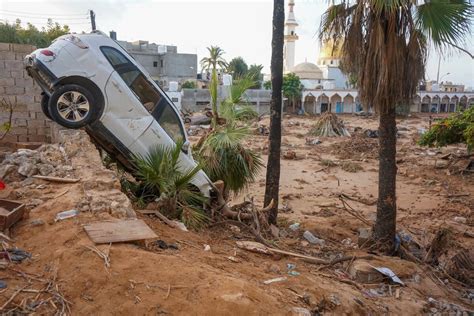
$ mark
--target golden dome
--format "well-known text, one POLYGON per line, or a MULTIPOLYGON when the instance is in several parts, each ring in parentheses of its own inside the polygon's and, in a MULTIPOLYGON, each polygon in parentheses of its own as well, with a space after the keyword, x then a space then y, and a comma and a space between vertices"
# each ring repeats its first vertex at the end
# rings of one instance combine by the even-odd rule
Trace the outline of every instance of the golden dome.
POLYGON ((329 40, 324 42, 323 42, 320 50, 319 57, 320 59, 329 58, 336 59, 340 59, 342 56, 341 52, 342 46, 342 42, 340 42, 336 45, 334 45, 334 41, 333 40, 329 40))

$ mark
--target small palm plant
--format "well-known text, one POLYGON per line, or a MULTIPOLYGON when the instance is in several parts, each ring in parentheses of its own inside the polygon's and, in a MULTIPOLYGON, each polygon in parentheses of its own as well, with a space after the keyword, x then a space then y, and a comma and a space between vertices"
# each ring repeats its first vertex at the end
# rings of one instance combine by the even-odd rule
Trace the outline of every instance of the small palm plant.
POLYGON ((179 166, 179 157, 183 143, 182 141, 177 143, 174 147, 160 145, 152 149, 147 156, 136 156, 134 159, 135 170, 134 174, 136 178, 141 184, 142 192, 146 193, 148 197, 152 196, 155 197, 159 204, 163 213, 171 218, 179 218, 186 226, 193 227, 201 227, 208 219, 204 211, 203 206, 207 201, 200 191, 190 183, 197 172, 201 171, 201 166, 199 165, 192 169, 184 170, 179 166))
POLYGON ((243 141, 250 135, 249 129, 245 126, 239 126, 239 121, 259 116, 250 106, 246 105, 243 96, 244 92, 256 82, 251 77, 247 76, 237 80, 235 85, 231 86, 230 91, 230 96, 221 104, 220 115, 227 120, 225 125, 216 127, 208 134, 206 138, 199 142, 195 148, 196 156, 201 163, 205 171, 212 181, 222 180, 224 183, 224 196, 228 197, 230 191, 237 193, 246 188, 250 183, 254 181, 260 169, 263 165, 261 158, 257 153, 243 145, 243 141))

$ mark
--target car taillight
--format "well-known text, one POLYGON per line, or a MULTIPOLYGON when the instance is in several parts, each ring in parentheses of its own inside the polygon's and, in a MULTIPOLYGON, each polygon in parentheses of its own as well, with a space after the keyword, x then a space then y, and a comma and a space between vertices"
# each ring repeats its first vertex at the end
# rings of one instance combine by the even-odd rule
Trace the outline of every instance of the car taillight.
POLYGON ((46 56, 53 57, 55 55, 53 51, 46 49, 40 51, 41 54, 46 56))
POLYGON ((64 38, 61 38, 72 43, 78 47, 83 49, 87 49, 88 47, 81 39, 76 36, 72 34, 71 34, 64 36, 64 38))

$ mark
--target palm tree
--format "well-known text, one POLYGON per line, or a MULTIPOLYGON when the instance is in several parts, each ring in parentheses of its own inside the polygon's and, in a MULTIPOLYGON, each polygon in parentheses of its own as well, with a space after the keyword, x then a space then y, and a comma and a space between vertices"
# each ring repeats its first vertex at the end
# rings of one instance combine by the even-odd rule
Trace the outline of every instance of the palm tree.
POLYGON ((280 164, 281 142, 281 118, 283 71, 283 56, 284 34, 284 20, 285 16, 284 9, 284 0, 274 0, 273 11, 273 23, 271 69, 272 90, 271 103, 270 125, 269 144, 269 153, 267 166, 264 205, 269 206, 273 200, 273 205, 269 214, 269 223, 276 224, 278 209, 279 186, 280 178, 280 164))
POLYGON ((227 68, 227 63, 222 56, 225 52, 221 48, 217 46, 206 47, 209 53, 209 57, 205 57, 201 59, 201 65, 202 69, 208 70, 212 70, 210 88, 212 108, 213 115, 212 124, 214 128, 217 124, 218 117, 217 104, 218 83, 217 74, 217 68, 223 69, 227 68))
POLYGON ((424 76, 426 61, 430 43, 441 51, 447 48, 462 45, 470 29, 474 10, 468 0, 432 0, 428 1, 406 0, 342 0, 336 5, 332 4, 323 15, 320 32, 320 40, 333 40, 335 45, 342 42, 342 65, 345 71, 357 77, 360 98, 366 106, 372 106, 379 114, 379 186, 376 223, 373 228, 373 237, 383 249, 391 252, 394 248, 396 229, 396 130, 395 109, 397 105, 409 104, 416 92, 417 85, 424 76))

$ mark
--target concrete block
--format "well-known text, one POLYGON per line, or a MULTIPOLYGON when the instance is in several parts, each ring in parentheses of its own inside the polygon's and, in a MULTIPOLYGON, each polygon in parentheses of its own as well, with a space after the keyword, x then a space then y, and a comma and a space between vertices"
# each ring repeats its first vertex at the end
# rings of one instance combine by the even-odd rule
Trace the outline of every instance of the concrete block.
POLYGON ((37 136, 38 135, 41 136, 45 136, 50 134, 50 129, 46 127, 41 127, 43 128, 36 128, 35 132, 37 136))
MULTIPOLYGON (((0 68, 0 78, 11 78, 11 71, 7 69, 3 68, 0 68)), ((2 63, 0 63, 0 64, 4 64, 2 63)))
POLYGON ((42 111, 40 113, 39 111, 34 113, 35 119, 48 120, 49 120, 44 114, 42 111))
POLYGON ((16 99, 17 104, 24 104, 29 105, 34 103, 34 97, 30 95, 28 95, 24 94, 26 95, 17 96, 16 99))
POLYGON ((26 127, 14 127, 9 131, 13 134, 18 135, 27 135, 28 131, 28 128, 26 127))
POLYGON ((0 86, 6 87, 9 86, 14 86, 14 79, 12 78, 0 78, 0 86))
MULTIPOLYGON (((1 141, 0 139, 0 144, 3 143, 16 143, 18 140, 18 136, 9 132, 10 133, 7 133, 1 141)), ((0 44, 2 44, 1 42, 0 44)))
POLYGON ((42 135, 29 135, 28 137, 28 141, 31 142, 46 142, 47 140, 46 136, 42 135))
POLYGON ((17 137, 17 141, 20 142, 27 142, 28 140, 28 136, 26 135, 18 135, 17 137))
POLYGON ((11 73, 11 78, 24 78, 23 73, 23 71, 15 70, 9 72, 11 73))
POLYGON ((22 61, 22 63, 24 59, 27 54, 25 53, 15 53, 15 60, 22 61))
POLYGON ((19 87, 30 88, 34 87, 33 86, 33 80, 29 78, 16 78, 15 81, 15 85, 19 87))
POLYGON ((32 45, 24 44, 12 44, 12 50, 16 52, 23 53, 30 53, 36 49, 36 47, 32 45))
POLYGON ((16 112, 27 112, 28 110, 27 111, 27 106, 23 104, 18 104, 14 105, 14 116, 16 112))
POLYGON ((23 95, 25 92, 25 88, 16 86, 11 86, 13 87, 5 87, 5 95, 23 95))
POLYGON ((14 52, 8 51, 0 51, 0 60, 7 61, 15 61, 16 59, 16 54, 14 52))
POLYGON ((23 63, 22 61, 12 60, 4 60, 5 68, 13 70, 23 70, 23 63))
POLYGON ((13 123, 12 121, 14 127, 26 127, 27 125, 27 119, 17 118, 13 120, 13 123))
POLYGON ((28 120, 28 126, 29 128, 34 127, 42 127, 46 126, 46 124, 45 120, 37 119, 32 119, 28 120))
POLYGON ((13 114, 12 119, 30 119, 29 114, 29 112, 25 111, 17 112, 15 108, 13 114))
POLYGON ((10 51, 10 45, 12 44, 6 43, 0 43, 0 51, 10 51))

